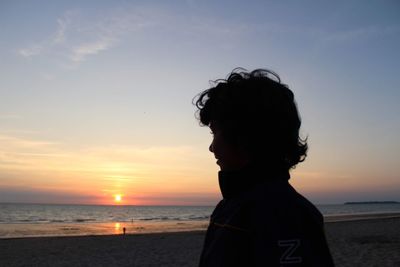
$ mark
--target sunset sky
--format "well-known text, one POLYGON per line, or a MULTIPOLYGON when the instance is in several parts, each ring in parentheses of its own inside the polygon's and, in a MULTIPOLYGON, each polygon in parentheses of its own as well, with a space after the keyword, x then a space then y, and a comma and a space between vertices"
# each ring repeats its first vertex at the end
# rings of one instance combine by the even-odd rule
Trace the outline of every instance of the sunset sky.
POLYGON ((0 3, 0 202, 114 204, 118 194, 122 204, 147 205, 214 205, 220 198, 215 161, 208 149, 211 139, 209 129, 199 126, 194 115, 193 96, 210 86, 209 81, 225 77, 235 67, 272 69, 294 91, 302 118, 302 135, 309 138, 309 157, 291 173, 291 182, 297 190, 317 204, 372 200, 400 200, 400 1, 394 1, 81 1, 6 1, 0 3))

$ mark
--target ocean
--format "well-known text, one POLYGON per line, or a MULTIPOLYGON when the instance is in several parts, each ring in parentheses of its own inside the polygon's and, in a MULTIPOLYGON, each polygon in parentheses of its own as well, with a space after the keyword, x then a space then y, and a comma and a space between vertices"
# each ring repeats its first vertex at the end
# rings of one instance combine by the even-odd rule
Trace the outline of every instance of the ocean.
POLYGON ((111 222, 153 221, 189 221, 208 220, 209 216, 212 211, 213 207, 191 206, 153 206, 95 205, 67 205, 45 204, 6 204, 0 204, 0 223, 73 223, 96 222, 102 223, 111 222))
MULTIPOLYGON (((28 204, 0 203, 0 238, 36 236, 48 236, 114 234, 123 233, 124 228, 127 233, 137 233, 204 230, 208 223, 209 217, 213 210, 214 206, 117 206, 83 205, 28 204)), ((379 203, 369 203, 365 204, 352 204, 316 205, 326 219, 333 216, 374 215, 388 213, 400 213, 400 203, 383 204, 379 203)))

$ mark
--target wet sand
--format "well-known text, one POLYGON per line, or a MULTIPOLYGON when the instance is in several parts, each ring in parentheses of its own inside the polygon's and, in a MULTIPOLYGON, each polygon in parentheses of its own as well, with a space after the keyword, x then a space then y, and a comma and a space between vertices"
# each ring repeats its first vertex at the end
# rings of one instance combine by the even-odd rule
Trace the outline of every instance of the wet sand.
POLYGON ((124 227, 126 234, 160 233, 177 232, 183 232, 206 230, 208 223, 207 221, 136 221, 134 222, 120 222, 98 223, 57 223, 15 224, 0 224, 0 240, 3 238, 39 237, 71 236, 106 235, 116 235, 123 234, 124 227))
MULTIPOLYGON (((53 237, 20 238, 0 239, 0 266, 197 266, 204 237, 204 231, 193 231, 189 232, 119 235, 95 236, 53 237)), ((336 266, 400 266, 400 218, 393 216, 389 218, 356 218, 352 221, 327 222, 325 227, 328 240, 336 266)))

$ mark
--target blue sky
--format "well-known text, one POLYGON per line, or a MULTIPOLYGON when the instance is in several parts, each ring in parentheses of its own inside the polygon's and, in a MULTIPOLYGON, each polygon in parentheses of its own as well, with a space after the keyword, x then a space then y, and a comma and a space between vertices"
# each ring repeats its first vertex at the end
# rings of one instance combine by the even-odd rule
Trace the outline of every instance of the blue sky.
POLYGON ((95 189, 102 193, 92 192, 93 197, 115 193, 122 188, 134 199, 164 199, 179 204, 184 198, 195 205, 199 199, 208 199, 211 204, 219 197, 215 174, 217 169, 208 150, 210 139, 207 129, 198 127, 191 100, 200 91, 208 88, 210 80, 224 78, 234 67, 273 69, 295 93, 303 121, 303 136, 309 136, 310 148, 309 158, 293 172, 292 183, 314 202, 327 203, 360 200, 400 199, 399 155, 400 147, 399 90, 400 4, 396 1, 220 1, 79 1, 1 1, 0 6, 0 165, 0 191, 6 192, 0 201, 35 201, 35 194, 43 196, 41 201, 57 202, 55 195, 87 203, 87 193, 74 191, 74 182, 83 181, 87 185, 102 183, 95 189), (155 190, 151 185, 162 183, 162 173, 181 186, 155 190), (125 177, 123 181, 105 182, 104 165, 113 165, 114 177, 125 177), (133 169, 144 173, 141 180, 131 173, 133 169), (148 159, 149 150, 155 155, 154 159, 148 159), (171 163, 166 158, 177 159, 171 163))

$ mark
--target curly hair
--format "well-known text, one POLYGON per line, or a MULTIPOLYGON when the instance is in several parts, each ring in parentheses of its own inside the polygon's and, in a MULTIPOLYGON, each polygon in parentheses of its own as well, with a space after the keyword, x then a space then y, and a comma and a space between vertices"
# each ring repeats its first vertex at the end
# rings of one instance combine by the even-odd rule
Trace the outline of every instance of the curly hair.
POLYGON ((301 139, 299 132, 301 122, 295 101, 293 92, 286 85, 281 83, 279 76, 270 70, 262 69, 257 69, 250 72, 242 68, 236 68, 229 74, 228 78, 213 81, 214 86, 202 92, 194 98, 194 103, 198 109, 197 116, 202 126, 209 126, 213 122, 217 122, 220 126, 223 136, 228 142, 241 148, 249 155, 253 163, 288 169, 293 168, 300 162, 305 160, 308 148, 307 138, 301 139))

